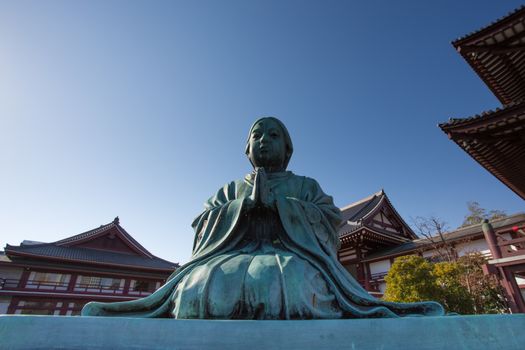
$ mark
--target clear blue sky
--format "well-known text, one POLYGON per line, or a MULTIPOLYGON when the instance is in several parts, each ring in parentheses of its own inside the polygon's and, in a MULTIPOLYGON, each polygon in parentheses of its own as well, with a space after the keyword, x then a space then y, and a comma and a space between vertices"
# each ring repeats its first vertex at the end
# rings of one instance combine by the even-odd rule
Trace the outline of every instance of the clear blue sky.
POLYGON ((502 209, 512 213, 525 210, 524 202, 448 139, 436 125, 452 117, 466 117, 500 105, 496 98, 450 45, 450 41, 490 23, 521 4, 515 1, 187 1, 0 1, 0 243, 19 244, 23 239, 51 242, 105 224, 119 214, 122 226, 151 252, 165 259, 181 262, 189 260, 193 239, 191 221, 202 209, 202 203, 222 185, 252 170, 243 152, 246 135, 251 122, 263 115, 275 115, 287 124, 296 149, 288 169, 317 179, 340 207, 384 188, 401 215, 408 221, 415 216, 438 215, 453 227, 459 226, 466 212, 466 201, 475 200, 488 209, 502 209))

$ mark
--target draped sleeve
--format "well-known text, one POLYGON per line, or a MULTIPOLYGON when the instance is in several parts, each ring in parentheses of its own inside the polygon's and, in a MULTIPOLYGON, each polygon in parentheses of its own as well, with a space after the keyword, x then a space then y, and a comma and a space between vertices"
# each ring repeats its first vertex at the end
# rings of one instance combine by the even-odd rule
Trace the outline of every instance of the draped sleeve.
POLYGON ((320 253, 329 256, 333 259, 337 259, 337 251, 340 245, 337 233, 337 228, 340 224, 342 220, 340 209, 334 205, 332 197, 325 194, 317 182, 313 179, 306 177, 295 176, 286 195, 282 195, 277 198, 277 206, 280 218, 287 233, 294 243, 316 255, 320 253))
MULTIPOLYGON (((386 302, 372 297, 350 274, 338 261, 337 256, 339 241, 337 230, 342 220, 340 210, 334 205, 332 197, 325 194, 317 182, 313 179, 286 172, 281 174, 270 174, 268 181, 269 189, 276 213, 273 213, 275 220, 279 220, 280 229, 276 232, 279 249, 289 252, 296 264, 289 266, 311 267, 326 284, 343 312, 343 317, 394 317, 412 315, 443 315, 444 311, 441 305, 435 302, 403 303, 386 302)), ((194 304, 183 300, 182 295, 199 300, 200 289, 195 289, 198 283, 185 283, 189 280, 207 285, 212 282, 202 276, 212 276, 213 267, 234 256, 242 256, 235 251, 247 240, 257 237, 249 232, 257 223, 246 208, 246 201, 253 188, 253 182, 248 178, 224 185, 205 204, 205 209, 194 221, 192 225, 195 235, 191 260, 177 270, 161 288, 149 296, 138 300, 112 303, 90 302, 82 309, 82 315, 94 316, 149 317, 173 317, 174 310, 183 308, 192 309, 194 304)), ((290 284, 304 292, 304 286, 299 283, 290 284)), ((301 271, 290 277, 303 276, 301 271)), ((267 253, 257 253, 265 257, 267 253)), ((281 266, 274 271, 281 271, 281 266)))
POLYGON ((332 197, 325 194, 315 179, 305 178, 302 188, 301 198, 307 219, 320 243, 324 246, 331 256, 337 258, 337 252, 340 247, 340 241, 338 237, 337 230, 342 221, 340 209, 334 205, 332 197))
POLYGON ((302 257, 315 267, 329 283, 341 307, 345 312, 345 317, 395 317, 413 315, 425 315, 440 316, 445 314, 442 306, 435 302, 399 303, 387 302, 373 297, 362 287, 338 261, 337 256, 337 251, 339 247, 339 240, 337 229, 342 220, 340 211, 333 203, 332 197, 325 194, 315 180, 305 177, 295 176, 293 180, 289 182, 287 194, 279 196, 277 200, 277 205, 280 218, 287 235, 287 239, 283 241, 287 248, 302 257))
POLYGON ((223 187, 205 203, 205 210, 196 218, 192 224, 195 234, 193 247, 192 260, 201 257, 225 247, 225 245, 231 247, 242 238, 245 230, 237 226, 246 201, 246 184, 242 181, 236 181, 228 184, 223 187))
POLYGON ((168 282, 152 294, 144 298, 130 301, 108 303, 96 302, 91 302, 85 305, 82 311, 82 316, 111 316, 148 318, 159 317, 169 317, 169 313, 172 307, 170 297, 180 280, 189 272, 200 264, 206 261, 209 257, 232 248, 242 237, 246 230, 243 226, 236 230, 245 199, 241 193, 244 185, 242 181, 236 181, 228 184, 223 187, 205 203, 205 210, 194 221, 192 225, 195 231, 195 235, 192 260, 178 269, 168 278, 168 282))

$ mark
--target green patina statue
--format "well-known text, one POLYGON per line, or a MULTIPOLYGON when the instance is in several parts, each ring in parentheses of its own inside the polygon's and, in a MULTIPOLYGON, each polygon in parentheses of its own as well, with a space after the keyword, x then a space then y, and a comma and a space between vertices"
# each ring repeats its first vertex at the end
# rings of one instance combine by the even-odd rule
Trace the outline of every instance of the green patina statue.
POLYGON ((245 151, 255 170, 243 179, 227 184, 206 202, 204 212, 193 221, 195 236, 192 259, 173 274, 164 286, 148 297, 128 302, 104 303, 92 302, 87 304, 82 311, 83 316, 163 317, 186 319, 326 319, 430 315, 435 316, 444 315, 443 307, 435 302, 426 302, 405 304, 382 301, 369 295, 337 261, 338 237, 336 230, 341 221, 340 211, 333 203, 332 198, 324 193, 314 179, 296 175, 286 169, 293 151, 292 142, 285 126, 277 118, 267 117, 256 121, 250 129, 245 151))

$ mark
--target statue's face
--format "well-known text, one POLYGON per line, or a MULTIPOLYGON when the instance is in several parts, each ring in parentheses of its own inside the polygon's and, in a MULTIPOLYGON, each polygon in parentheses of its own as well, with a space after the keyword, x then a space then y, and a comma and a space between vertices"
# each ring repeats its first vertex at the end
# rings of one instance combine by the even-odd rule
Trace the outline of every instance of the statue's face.
POLYGON ((249 153, 248 155, 253 165, 257 167, 263 167, 268 171, 279 171, 283 170, 286 153, 285 139, 281 128, 276 122, 270 119, 263 119, 254 126, 250 135, 249 142, 249 153))

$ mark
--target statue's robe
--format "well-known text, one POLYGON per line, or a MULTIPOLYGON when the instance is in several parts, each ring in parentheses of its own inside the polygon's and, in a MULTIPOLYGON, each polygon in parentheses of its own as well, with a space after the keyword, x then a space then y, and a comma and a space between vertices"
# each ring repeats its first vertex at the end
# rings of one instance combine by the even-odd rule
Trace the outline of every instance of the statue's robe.
POLYGON ((269 198, 275 205, 270 214, 247 209, 247 199, 253 190, 253 175, 226 185, 207 201, 204 212, 196 218, 192 225, 195 231, 194 249, 191 261, 179 268, 162 287, 148 297, 132 301, 111 303, 90 302, 82 309, 82 315, 89 316, 206 318, 277 318, 281 319, 390 317, 428 315, 436 316, 444 314, 443 306, 435 302, 403 303, 386 302, 375 298, 365 291, 337 260, 337 251, 339 244, 337 229, 341 221, 340 210, 334 206, 332 198, 326 195, 315 180, 288 172, 268 174, 269 198), (265 225, 272 231, 265 243, 261 244, 268 230, 253 234, 265 225))

